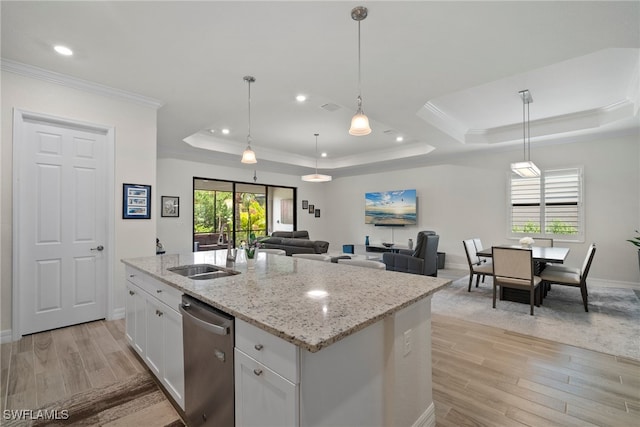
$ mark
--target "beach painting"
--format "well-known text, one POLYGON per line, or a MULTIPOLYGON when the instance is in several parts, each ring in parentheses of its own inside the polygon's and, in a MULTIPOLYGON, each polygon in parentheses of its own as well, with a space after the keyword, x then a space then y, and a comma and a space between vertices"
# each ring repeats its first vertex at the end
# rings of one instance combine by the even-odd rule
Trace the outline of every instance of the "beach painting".
POLYGON ((379 225, 417 225, 417 214, 416 193, 416 189, 365 193, 365 223, 379 225))

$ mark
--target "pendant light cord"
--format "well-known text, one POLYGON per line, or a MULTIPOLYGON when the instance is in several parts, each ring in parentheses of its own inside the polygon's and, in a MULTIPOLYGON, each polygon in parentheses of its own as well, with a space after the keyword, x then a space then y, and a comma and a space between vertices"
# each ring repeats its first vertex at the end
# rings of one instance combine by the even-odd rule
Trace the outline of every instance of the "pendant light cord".
POLYGON ((248 130, 247 141, 249 146, 251 142, 251 132, 250 134, 251 126, 251 88, 250 90, 251 85, 251 81, 247 79, 248 85, 248 130))
POLYGON ((358 21, 358 86, 359 98, 358 102, 359 104, 359 108, 361 105, 361 93, 362 95, 361 86, 361 34, 360 27, 361 21, 358 21))
POLYGON ((320 134, 316 133, 315 136, 315 165, 316 175, 318 175, 318 135, 320 134))

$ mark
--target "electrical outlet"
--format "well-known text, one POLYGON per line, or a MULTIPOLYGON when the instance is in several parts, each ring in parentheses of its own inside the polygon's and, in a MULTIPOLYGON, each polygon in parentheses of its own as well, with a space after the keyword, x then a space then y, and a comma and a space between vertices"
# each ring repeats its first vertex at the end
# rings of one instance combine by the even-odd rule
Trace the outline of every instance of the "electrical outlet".
POLYGON ((408 355, 411 351, 412 347, 412 331, 413 330, 409 329, 404 332, 404 356, 408 355))

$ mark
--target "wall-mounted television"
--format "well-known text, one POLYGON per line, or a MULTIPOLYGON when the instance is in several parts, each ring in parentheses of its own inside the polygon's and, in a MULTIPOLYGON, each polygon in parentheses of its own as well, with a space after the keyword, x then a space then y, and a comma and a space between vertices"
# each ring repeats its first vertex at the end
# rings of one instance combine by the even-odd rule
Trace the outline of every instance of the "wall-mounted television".
POLYGON ((371 224, 383 226, 392 226, 413 225, 417 225, 417 214, 416 189, 403 190, 365 193, 365 224, 371 224))

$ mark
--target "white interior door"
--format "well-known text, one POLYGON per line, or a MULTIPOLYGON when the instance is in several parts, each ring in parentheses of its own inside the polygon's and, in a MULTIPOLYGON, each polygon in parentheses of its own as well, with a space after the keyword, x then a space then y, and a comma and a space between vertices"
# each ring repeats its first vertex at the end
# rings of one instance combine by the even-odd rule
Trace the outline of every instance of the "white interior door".
POLYGON ((14 215, 14 235, 17 245, 14 274, 14 292, 18 291, 18 314, 20 335, 106 318, 107 254, 104 250, 108 231, 106 194, 107 140, 106 132, 92 128, 26 118, 20 123, 21 128, 14 140, 15 167, 14 174, 14 215))

